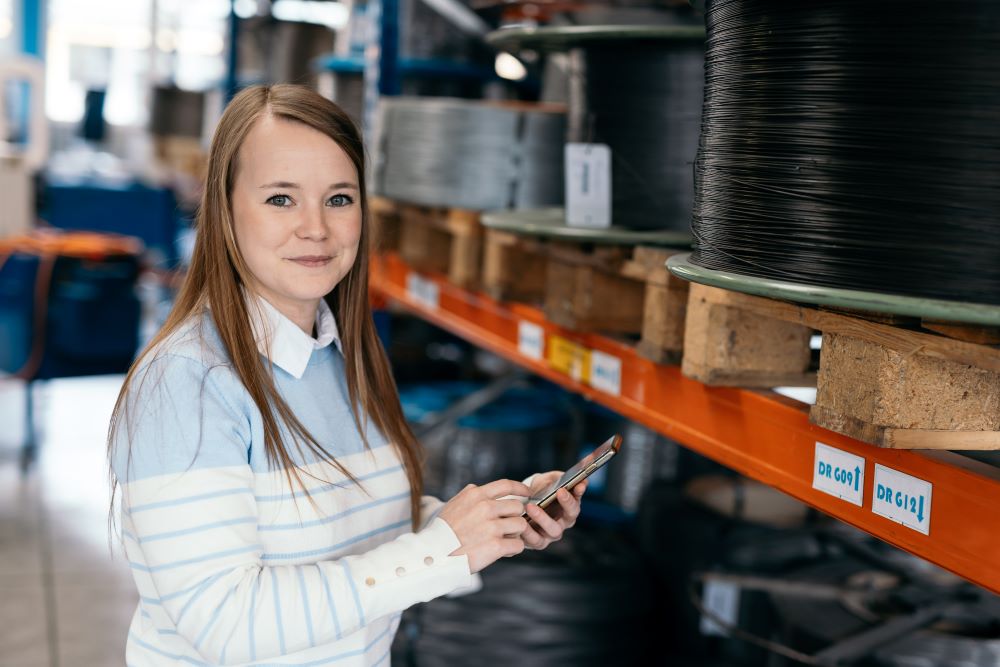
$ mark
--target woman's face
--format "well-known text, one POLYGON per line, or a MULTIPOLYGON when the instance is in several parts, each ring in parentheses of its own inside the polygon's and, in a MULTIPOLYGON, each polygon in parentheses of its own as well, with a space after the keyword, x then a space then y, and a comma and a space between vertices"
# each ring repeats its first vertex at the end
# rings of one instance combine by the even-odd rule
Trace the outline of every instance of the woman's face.
POLYGON ((251 130, 239 152, 231 201, 237 245, 255 281, 250 287, 302 328, 311 331, 319 299, 333 290, 352 267, 358 251, 361 228, 361 211, 358 176, 353 164, 341 147, 326 135, 303 124, 265 115, 251 130))

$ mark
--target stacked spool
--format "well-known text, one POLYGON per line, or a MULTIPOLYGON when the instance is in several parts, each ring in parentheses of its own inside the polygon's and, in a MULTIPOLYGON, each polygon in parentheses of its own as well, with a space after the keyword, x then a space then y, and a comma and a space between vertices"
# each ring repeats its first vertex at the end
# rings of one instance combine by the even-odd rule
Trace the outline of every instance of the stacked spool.
POLYGON ((439 98, 393 98, 383 100, 380 110, 380 136, 375 180, 377 194, 402 202, 437 207, 483 210, 544 207, 558 204, 562 197, 562 147, 566 118, 561 107, 510 103, 491 103, 439 98))
MULTIPOLYGON (((697 145, 703 85, 702 73, 704 30, 699 26, 589 26, 564 28, 506 29, 492 33, 486 39, 497 48, 511 50, 531 49, 569 53, 569 105, 566 141, 571 144, 604 144, 610 149, 611 205, 610 227, 638 230, 670 230, 686 234, 693 193, 692 167, 697 145)), ((569 225, 589 226, 569 219, 569 225)))
POLYGON ((826 0, 801 6, 773 0, 712 0, 707 7, 706 87, 693 216, 694 253, 669 259, 674 274, 711 287, 849 311, 848 318, 698 286, 692 288, 686 331, 685 374, 710 383, 764 386, 816 381, 808 375, 810 329, 824 332, 819 371, 819 394, 810 416, 819 425, 886 447, 1000 448, 1000 354, 981 343, 1000 343, 1000 125, 1000 81, 994 76, 999 62, 1000 6, 986 0, 961 3, 892 0, 874 5, 856 0, 826 0))
POLYGON ((663 267, 668 257, 689 244, 688 218, 693 194, 692 167, 696 151, 702 92, 703 29, 698 26, 591 26, 565 28, 503 29, 487 37, 493 46, 507 51, 534 50, 568 54, 568 110, 565 207, 540 210, 490 212, 484 215, 486 252, 483 265, 483 289, 496 299, 542 304, 548 320, 574 330, 641 336, 640 353, 657 361, 677 360, 682 343, 684 290, 683 281, 672 280, 663 267), (605 193, 587 204, 588 193, 605 193), (673 294, 675 305, 663 307, 673 294))

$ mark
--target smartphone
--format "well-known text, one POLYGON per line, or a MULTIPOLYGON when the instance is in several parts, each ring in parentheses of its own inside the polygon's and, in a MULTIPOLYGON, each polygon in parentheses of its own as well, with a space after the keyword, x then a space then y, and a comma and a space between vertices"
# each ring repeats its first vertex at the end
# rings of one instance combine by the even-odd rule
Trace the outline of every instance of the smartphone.
MULTIPOLYGON (((549 487, 525 501, 525 504, 537 504, 540 508, 545 509, 556 500, 556 495, 559 489, 564 488, 570 490, 608 462, 619 451, 623 437, 619 434, 615 434, 593 451, 564 473, 560 479, 549 487)), ((526 510, 521 516, 528 517, 526 510)))

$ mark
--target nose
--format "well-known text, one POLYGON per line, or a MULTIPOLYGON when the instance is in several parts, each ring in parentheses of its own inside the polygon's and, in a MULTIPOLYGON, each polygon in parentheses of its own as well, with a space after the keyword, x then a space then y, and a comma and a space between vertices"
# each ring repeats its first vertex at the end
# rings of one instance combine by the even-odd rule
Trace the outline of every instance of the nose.
POLYGON ((311 206, 305 208, 296 233, 299 238, 306 240, 322 241, 327 239, 329 235, 329 230, 324 216, 324 212, 322 206, 311 206))

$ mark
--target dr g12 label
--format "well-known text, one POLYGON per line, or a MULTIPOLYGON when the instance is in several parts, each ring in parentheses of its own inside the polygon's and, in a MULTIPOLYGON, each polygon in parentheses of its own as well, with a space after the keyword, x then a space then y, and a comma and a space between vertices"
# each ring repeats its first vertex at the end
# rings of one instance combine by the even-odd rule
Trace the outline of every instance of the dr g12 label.
POLYGON ((932 484, 928 482, 876 463, 872 503, 872 512, 929 536, 932 496, 932 484))

